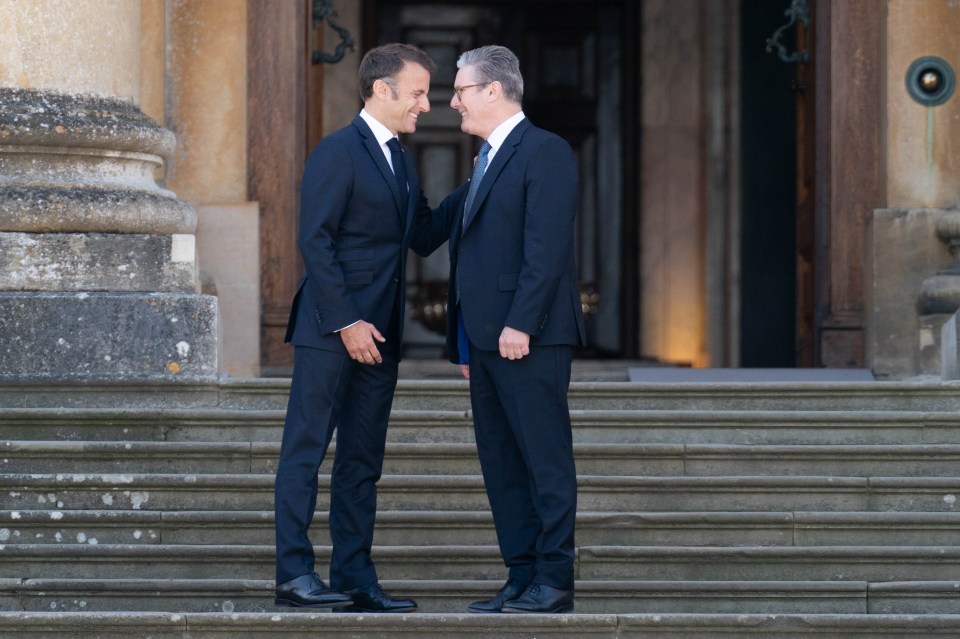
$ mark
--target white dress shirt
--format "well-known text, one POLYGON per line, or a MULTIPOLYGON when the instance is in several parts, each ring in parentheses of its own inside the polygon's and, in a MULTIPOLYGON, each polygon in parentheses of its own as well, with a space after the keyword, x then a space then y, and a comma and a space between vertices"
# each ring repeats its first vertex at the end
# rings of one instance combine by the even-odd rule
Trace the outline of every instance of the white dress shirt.
POLYGON ((387 143, 390 139, 397 137, 385 126, 364 109, 362 109, 359 114, 369 126, 381 148, 389 166, 393 170, 391 153, 387 143))

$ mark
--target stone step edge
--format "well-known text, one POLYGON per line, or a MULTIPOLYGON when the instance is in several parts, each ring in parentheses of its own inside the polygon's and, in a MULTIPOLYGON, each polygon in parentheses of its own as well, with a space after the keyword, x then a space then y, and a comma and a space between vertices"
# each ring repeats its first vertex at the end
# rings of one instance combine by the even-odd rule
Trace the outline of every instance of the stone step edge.
MULTIPOLYGON (((920 380, 829 381, 798 381, 662 382, 594 381, 571 381, 570 388, 580 390, 615 390, 632 391, 638 389, 658 391, 669 390, 736 389, 747 390, 759 388, 781 391, 792 390, 812 392, 833 391, 840 393, 862 390, 887 394, 893 391, 932 390, 960 392, 960 387, 948 381, 932 378, 920 380)), ((110 379, 71 379, 52 381, 48 378, 20 376, 17 380, 0 385, 0 390, 22 392, 60 390, 65 391, 128 391, 141 388, 180 391, 191 390, 196 392, 247 393, 288 393, 291 382, 290 377, 223 377, 213 381, 157 377, 146 382, 110 379)), ((435 391, 454 390, 466 393, 469 387, 468 381, 460 379, 421 379, 399 378, 397 390, 426 390, 435 391)))
MULTIPOLYGON (((709 424, 770 423, 774 426, 785 424, 822 424, 835 421, 841 424, 894 425, 907 422, 923 425, 941 425, 956 426, 960 421, 960 415, 957 411, 881 410, 766 410, 720 409, 711 407, 702 409, 645 409, 639 408, 603 409, 571 409, 570 414, 575 425, 582 423, 599 425, 629 423, 637 421, 680 423, 692 422, 709 424)), ((28 422, 102 422, 156 425, 168 425, 173 421, 231 425, 250 422, 282 426, 286 409, 245 409, 214 407, 156 408, 117 407, 113 408, 61 407, 8 407, 0 411, 0 425, 28 422)), ((468 426, 472 424, 472 410, 416 409, 393 409, 389 421, 398 424, 454 424, 468 426)))
MULTIPOLYGON (((845 581, 806 581, 800 580, 768 581, 730 580, 726 581, 602 580, 577 580, 575 586, 577 596, 604 596, 608 593, 644 593, 649 596, 661 593, 700 593, 717 595, 741 593, 784 593, 800 595, 874 593, 888 595, 892 593, 922 594, 927 593, 951 594, 960 599, 960 587, 956 581, 917 581, 871 582, 859 580, 845 581)), ((203 593, 271 594, 275 585, 273 580, 249 579, 190 579, 186 578, 148 579, 140 578, 100 579, 0 578, 0 593, 82 593, 89 595, 105 592, 183 593, 188 592, 203 593)), ((499 580, 426 579, 418 580, 381 580, 386 590, 395 592, 484 594, 495 592, 503 583, 499 580)))
MULTIPOLYGON (((578 525, 629 526, 655 523, 676 524, 692 523, 778 525, 792 523, 804 525, 812 524, 849 525, 914 525, 921 526, 944 525, 960 525, 960 512, 916 511, 906 512, 884 511, 752 511, 577 511, 578 525)), ((0 525, 49 523, 55 526, 70 523, 124 524, 199 523, 259 524, 273 526, 275 513, 271 510, 247 511, 223 510, 161 511, 127 510, 2 510, 0 514, 0 525)), ((380 510, 377 514, 377 523, 432 522, 450 524, 493 524, 490 511, 426 510, 380 510)), ((315 516, 314 522, 326 521, 327 514, 319 511, 315 516)))
POLYGON ((870 631, 888 633, 900 631, 919 637, 938 635, 954 637, 960 624, 960 615, 820 614, 680 614, 500 615, 480 615, 460 613, 418 613, 406 615, 379 615, 311 613, 39 613, 0 612, 0 631, 10 629, 33 633, 46 630, 68 632, 62 636, 76 637, 79 629, 108 630, 141 637, 143 632, 164 632, 163 637, 181 636, 185 639, 207 631, 294 633, 309 632, 311 636, 352 636, 351 631, 368 634, 389 632, 411 637, 447 637, 485 631, 500 637, 528 637, 531 631, 548 636, 575 637, 580 630, 597 639, 615 639, 629 632, 650 632, 652 636, 662 636, 660 632, 680 633, 689 632, 692 637, 715 629, 739 637, 752 635, 806 637, 851 632, 851 638, 870 631))
MULTIPOLYGON (((879 592, 893 592, 897 591, 954 593, 960 599, 960 584, 956 581, 931 580, 870 582, 866 581, 740 580, 716 581, 666 580, 577 580, 575 586, 578 594, 624 590, 658 592, 669 590, 715 592, 730 590, 829 592, 837 591, 852 592, 866 589, 879 592)), ((7 591, 26 588, 40 591, 107 590, 111 589, 157 591, 189 590, 204 591, 272 591, 276 582, 272 580, 246 579, 136 579, 57 579, 35 578, 0 578, 0 590, 7 591)), ((497 589, 503 584, 501 580, 480 579, 466 580, 449 579, 395 580, 380 580, 387 590, 404 590, 411 589, 420 591, 455 590, 486 592, 497 589)))
MULTIPOLYGON (((578 484, 581 490, 600 489, 630 489, 666 487, 675 489, 704 487, 742 488, 753 487, 782 488, 859 489, 863 490, 909 488, 960 490, 960 476, 907 477, 887 476, 786 475, 780 476, 750 475, 678 476, 578 475, 578 484)), ((113 490, 153 487, 177 487, 197 489, 227 486, 236 489, 273 489, 274 473, 137 473, 69 472, 64 473, 0 473, 0 487, 16 487, 26 489, 41 487, 102 489, 108 487, 113 490)), ((382 489, 443 489, 448 491, 482 489, 482 476, 470 474, 437 474, 433 475, 385 475, 377 484, 382 489)), ((318 478, 322 487, 329 484, 330 476, 322 473, 318 478)))
MULTIPOLYGON (((865 592, 870 589, 881 591, 896 591, 903 590, 953 593, 960 597, 956 582, 940 581, 873 582, 859 580, 847 581, 805 581, 801 580, 763 581, 732 580, 728 581, 598 580, 577 580, 575 588, 578 595, 607 592, 612 590, 650 593, 688 591, 710 593, 737 592, 761 592, 848 593, 865 592)), ((0 577, 0 592, 83 592, 89 594, 100 592, 160 592, 189 591, 202 592, 273 593, 274 580, 258 579, 62 579, 0 577)), ((504 583, 500 580, 488 579, 385 579, 380 581, 386 590, 425 592, 448 590, 483 593, 494 592, 504 583)))
MULTIPOLYGON (((587 545, 576 547, 577 561, 589 558, 601 561, 624 561, 647 557, 658 559, 735 558, 758 560, 778 557, 793 560, 823 560, 854 557, 865 560, 918 559, 960 560, 960 546, 940 545, 926 546, 874 546, 852 545, 796 546, 617 546, 587 545)), ((274 545, 258 544, 224 544, 214 545, 178 544, 77 544, 0 544, 5 561, 37 557, 47 560, 68 558, 75 561, 126 557, 144 559, 191 561, 201 558, 221 560, 230 559, 251 559, 257 561, 274 558, 274 545)), ((446 560, 494 560, 501 556, 496 545, 448 545, 398 546, 374 546, 374 554, 381 560, 401 558, 416 558, 446 560)), ((330 556, 330 546, 315 545, 314 549, 317 556, 330 556)))
MULTIPOLYGON (((848 460, 850 456, 884 459, 891 457, 911 457, 919 459, 930 457, 960 458, 960 444, 947 443, 929 444, 779 444, 772 445, 614 442, 573 442, 574 451, 589 455, 653 456, 676 457, 686 456, 751 457, 824 457, 848 460)), ((138 441, 1 440, 0 457, 7 458, 16 456, 29 457, 70 454, 70 460, 93 458, 109 461, 113 458, 127 460, 155 456, 197 457, 205 459, 212 455, 241 457, 255 455, 276 457, 280 450, 281 442, 138 441)), ((422 456, 476 457, 476 444, 468 442, 388 442, 386 446, 387 455, 422 456)), ((331 450, 337 448, 334 441, 331 450)))

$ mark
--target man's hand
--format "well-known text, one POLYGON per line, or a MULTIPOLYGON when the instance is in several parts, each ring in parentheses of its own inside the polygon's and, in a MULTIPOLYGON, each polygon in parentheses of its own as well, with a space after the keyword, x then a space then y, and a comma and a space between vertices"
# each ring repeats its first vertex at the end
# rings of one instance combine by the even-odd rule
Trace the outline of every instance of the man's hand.
POLYGON ((500 355, 504 358, 512 360, 518 360, 529 354, 529 345, 530 337, 527 333, 505 326, 499 339, 499 349, 500 355))
POLYGON ((339 331, 340 336, 350 357, 358 362, 370 365, 382 363, 382 358, 376 346, 375 340, 382 343, 386 340, 373 324, 361 320, 350 326, 339 331))
POLYGON ((470 380, 470 368, 469 364, 460 364, 459 367, 465 379, 470 380))

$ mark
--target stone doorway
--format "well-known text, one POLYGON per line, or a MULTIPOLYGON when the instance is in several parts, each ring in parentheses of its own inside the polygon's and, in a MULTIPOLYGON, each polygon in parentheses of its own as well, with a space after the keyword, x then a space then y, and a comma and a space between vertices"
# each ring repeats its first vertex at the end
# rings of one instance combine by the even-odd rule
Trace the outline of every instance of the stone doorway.
MULTIPOLYGON (((590 350, 582 355, 596 357, 620 357, 631 354, 631 345, 623 334, 630 323, 629 310, 637 307, 635 289, 625 289, 624 274, 637 259, 634 247, 625 253, 622 245, 625 229, 633 220, 625 220, 624 211, 636 209, 625 201, 624 168, 624 111, 621 90, 625 68, 624 15, 637 11, 633 3, 618 0, 551 2, 406 2, 398 0, 367 0, 364 16, 365 39, 370 46, 391 41, 411 42, 426 50, 439 66, 431 84, 432 112, 422 120, 416 134, 404 141, 415 149, 428 198, 435 203, 469 177, 471 163, 480 143, 459 131, 459 116, 449 106, 459 53, 484 44, 503 44, 518 54, 525 80, 524 109, 531 121, 564 137, 572 145, 580 166, 581 201, 577 229, 577 254, 583 302, 589 310, 587 319, 590 350)), ((441 357, 443 339, 433 328, 442 325, 433 309, 442 309, 448 262, 443 248, 429 258, 412 260, 408 275, 412 314, 422 319, 408 324, 404 340, 407 357, 441 357)))

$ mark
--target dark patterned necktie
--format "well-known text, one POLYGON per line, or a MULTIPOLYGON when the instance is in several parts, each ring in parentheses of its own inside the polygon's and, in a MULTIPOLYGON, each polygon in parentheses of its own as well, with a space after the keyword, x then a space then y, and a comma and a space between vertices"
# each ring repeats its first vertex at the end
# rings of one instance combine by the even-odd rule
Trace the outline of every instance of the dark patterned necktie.
POLYGON ((405 201, 409 192, 408 181, 403 155, 404 151, 397 138, 392 138, 386 142, 391 152, 391 160, 393 165, 393 169, 398 185, 402 200, 405 201))
POLYGON ((471 178, 471 182, 465 202, 464 213, 464 219, 470 210, 480 183, 482 179, 488 164, 488 155, 492 147, 485 139, 480 149, 475 167, 471 178))

